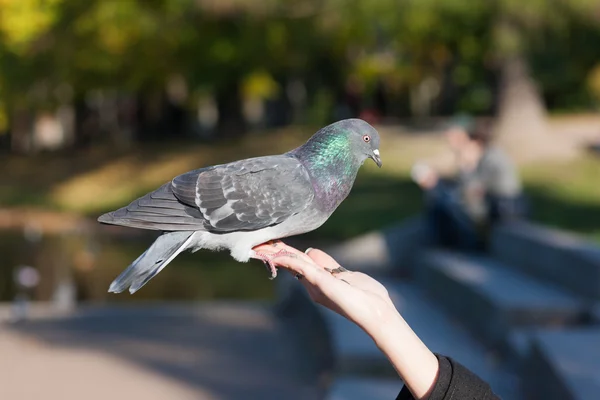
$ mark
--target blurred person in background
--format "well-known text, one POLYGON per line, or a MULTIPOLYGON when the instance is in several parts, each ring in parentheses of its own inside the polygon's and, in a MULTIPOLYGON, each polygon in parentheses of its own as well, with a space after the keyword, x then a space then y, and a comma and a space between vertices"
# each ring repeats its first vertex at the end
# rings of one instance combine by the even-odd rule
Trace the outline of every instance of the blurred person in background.
POLYGON ((12 322, 17 322, 27 318, 29 309, 29 304, 33 298, 32 293, 39 283, 40 279, 40 276, 36 268, 26 265, 19 265, 14 270, 13 278, 17 290, 12 305, 12 322))
POLYGON ((412 175, 414 180, 426 193, 426 213, 430 237, 435 245, 466 250, 481 250, 485 248, 487 234, 492 226, 499 222, 522 218, 526 215, 526 207, 519 175, 516 167, 508 155, 493 144, 489 122, 476 122, 466 116, 455 120, 445 132, 446 139, 455 156, 458 174, 450 180, 442 179, 434 169, 425 164, 418 163, 413 168, 412 175))

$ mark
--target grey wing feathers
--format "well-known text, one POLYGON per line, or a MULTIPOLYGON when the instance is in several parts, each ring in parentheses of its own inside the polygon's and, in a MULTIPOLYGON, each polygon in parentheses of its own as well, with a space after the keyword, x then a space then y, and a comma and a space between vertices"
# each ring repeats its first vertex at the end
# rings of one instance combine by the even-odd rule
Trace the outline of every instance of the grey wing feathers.
POLYGON ((134 201, 127 206, 115 211, 102 215, 97 221, 104 223, 144 229, 167 231, 188 231, 203 230, 204 220, 202 215, 196 207, 191 207, 179 201, 174 195, 171 187, 171 183, 169 182, 158 189, 134 201))
POLYGON ((198 176, 202 173, 214 168, 213 166, 208 168, 203 168, 188 172, 178 176, 171 181, 172 189, 177 199, 190 206, 197 207, 196 200, 196 187, 198 176))
POLYGON ((98 220, 103 223, 166 231, 192 231, 205 230, 217 233, 223 233, 235 231, 251 231, 278 224, 309 206, 314 198, 314 190, 307 171, 297 159, 286 155, 254 158, 197 170, 180 175, 153 192, 116 211, 101 216, 98 220))
POLYGON ((181 252, 186 250, 194 232, 182 231, 164 233, 158 237, 153 244, 112 282, 108 292, 119 293, 129 287, 129 291, 133 294, 138 290, 163 269, 181 252))
POLYGON ((303 166, 296 158, 283 155, 256 158, 238 161, 208 169, 196 171, 181 175, 173 180, 173 191, 176 197, 187 204, 195 204, 206 220, 205 229, 214 232, 251 231, 278 224, 309 206, 314 196, 314 190, 307 172, 303 166))

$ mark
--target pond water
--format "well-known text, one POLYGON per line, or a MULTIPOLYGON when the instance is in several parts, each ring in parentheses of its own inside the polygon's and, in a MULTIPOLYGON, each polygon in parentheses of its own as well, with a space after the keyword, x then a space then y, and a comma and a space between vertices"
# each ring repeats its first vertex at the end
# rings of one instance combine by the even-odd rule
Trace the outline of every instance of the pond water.
POLYGON ((18 293, 25 293, 34 301, 52 301, 66 294, 79 302, 123 302, 157 300, 193 300, 223 298, 246 299, 264 299, 273 297, 275 283, 268 279, 269 275, 261 262, 237 263, 226 252, 216 253, 202 250, 193 254, 187 252, 180 255, 144 287, 133 295, 128 293, 114 294, 107 292, 110 282, 151 244, 155 236, 137 236, 111 235, 106 233, 46 235, 11 230, 0 232, 0 301, 12 301, 18 293), (19 266, 31 266, 38 272, 39 283, 31 289, 20 289, 15 280, 15 272, 19 266))

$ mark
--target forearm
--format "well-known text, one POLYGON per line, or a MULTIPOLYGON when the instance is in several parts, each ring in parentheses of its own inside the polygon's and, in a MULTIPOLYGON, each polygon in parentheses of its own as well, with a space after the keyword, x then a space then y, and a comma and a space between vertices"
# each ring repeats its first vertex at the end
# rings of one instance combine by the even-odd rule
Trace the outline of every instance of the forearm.
POLYGON ((426 346, 398 313, 390 321, 380 325, 375 331, 368 332, 376 344, 389 360, 416 400, 427 398, 435 383, 437 378, 439 367, 437 358, 426 346))

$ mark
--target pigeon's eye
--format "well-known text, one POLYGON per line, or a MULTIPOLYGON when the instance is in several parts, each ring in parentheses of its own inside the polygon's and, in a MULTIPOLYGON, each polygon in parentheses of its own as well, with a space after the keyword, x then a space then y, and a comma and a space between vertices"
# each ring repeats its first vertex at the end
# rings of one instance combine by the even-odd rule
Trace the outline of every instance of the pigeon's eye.
POLYGON ((363 141, 367 143, 370 142, 371 138, 369 135, 363 135, 362 140, 363 138, 363 141))

